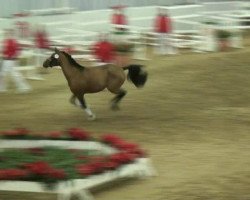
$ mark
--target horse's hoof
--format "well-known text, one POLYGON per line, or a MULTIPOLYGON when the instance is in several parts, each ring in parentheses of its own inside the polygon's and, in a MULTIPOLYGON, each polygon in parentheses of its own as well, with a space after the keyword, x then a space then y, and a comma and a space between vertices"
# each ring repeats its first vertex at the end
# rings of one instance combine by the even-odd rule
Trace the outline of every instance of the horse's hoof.
POLYGON ((93 115, 88 116, 88 119, 89 121, 93 121, 97 118, 96 117, 93 113, 93 115))
POLYGON ((70 103, 71 104, 75 106, 76 106, 75 102, 73 102, 75 101, 70 99, 69 101, 70 103))
POLYGON ((119 106, 117 104, 113 104, 111 107, 111 108, 113 111, 117 111, 120 110, 119 106))

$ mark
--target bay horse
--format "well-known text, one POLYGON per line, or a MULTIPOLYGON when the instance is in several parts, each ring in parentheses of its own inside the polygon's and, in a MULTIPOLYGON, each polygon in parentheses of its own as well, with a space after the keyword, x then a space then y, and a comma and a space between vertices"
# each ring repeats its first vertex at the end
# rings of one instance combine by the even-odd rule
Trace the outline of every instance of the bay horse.
POLYGON ((84 95, 88 93, 96 93, 101 91, 106 88, 112 93, 117 95, 112 99, 111 104, 111 108, 114 110, 119 109, 118 105, 121 100, 126 94, 126 90, 121 88, 126 79, 126 75, 124 71, 128 70, 127 78, 138 88, 143 87, 147 80, 147 72, 142 68, 145 66, 139 65, 131 65, 123 67, 117 66, 113 64, 107 64, 102 66, 96 67, 85 67, 79 64, 67 53, 59 50, 55 47, 55 52, 52 53, 51 56, 44 61, 43 66, 45 68, 57 66, 61 67, 64 75, 67 80, 69 88, 73 94, 70 99, 70 102, 77 106, 76 99, 78 99, 81 108, 85 110, 89 120, 94 120, 95 116, 87 105, 85 100, 84 95))

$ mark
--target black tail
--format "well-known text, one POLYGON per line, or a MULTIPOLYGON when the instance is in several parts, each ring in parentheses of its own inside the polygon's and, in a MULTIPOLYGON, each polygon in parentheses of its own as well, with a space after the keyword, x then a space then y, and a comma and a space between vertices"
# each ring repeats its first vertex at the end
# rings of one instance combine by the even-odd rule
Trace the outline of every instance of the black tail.
POLYGON ((145 84, 147 80, 148 74, 147 72, 142 69, 145 66, 139 65, 132 64, 132 65, 127 66, 122 69, 126 70, 128 69, 129 71, 127 76, 128 80, 132 81, 137 88, 143 87, 145 84))

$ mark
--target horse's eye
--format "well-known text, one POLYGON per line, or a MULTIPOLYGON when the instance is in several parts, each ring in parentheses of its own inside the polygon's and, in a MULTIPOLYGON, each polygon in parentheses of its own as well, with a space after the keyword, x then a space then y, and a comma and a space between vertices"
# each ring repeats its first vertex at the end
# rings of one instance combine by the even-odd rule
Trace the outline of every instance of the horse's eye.
POLYGON ((55 53, 54 58, 58 59, 60 57, 58 56, 60 55, 56 54, 55 53))

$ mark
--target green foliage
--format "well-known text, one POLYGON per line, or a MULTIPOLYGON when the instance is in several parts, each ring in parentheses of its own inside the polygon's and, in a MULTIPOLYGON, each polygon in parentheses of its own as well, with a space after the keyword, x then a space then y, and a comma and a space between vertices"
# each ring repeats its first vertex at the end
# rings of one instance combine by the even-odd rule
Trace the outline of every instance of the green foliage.
POLYGON ((225 40, 231 37, 232 34, 228 31, 224 30, 217 30, 216 34, 217 32, 217 38, 224 40, 225 40))
POLYGON ((102 156, 106 156, 102 152, 94 150, 73 150, 51 147, 45 147, 41 148, 43 153, 39 153, 33 152, 29 149, 11 149, 0 152, 0 169, 7 169, 20 168, 21 164, 34 162, 41 161, 46 162, 57 169, 63 169, 67 175, 67 179, 82 178, 82 176, 77 173, 75 169, 76 165, 90 162, 93 157, 102 156), (78 159, 82 156, 87 159, 78 159))

